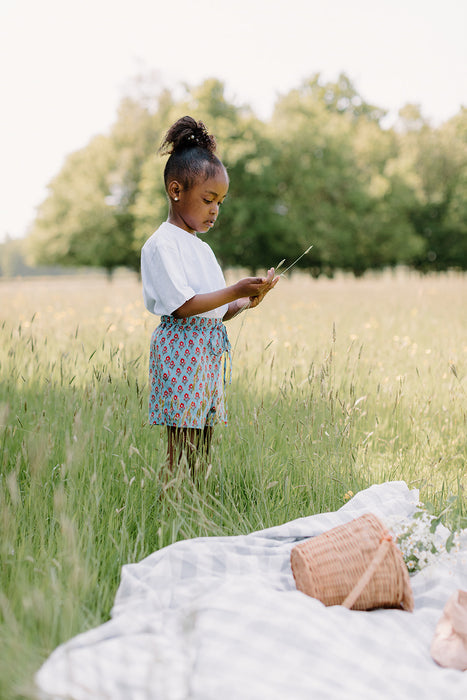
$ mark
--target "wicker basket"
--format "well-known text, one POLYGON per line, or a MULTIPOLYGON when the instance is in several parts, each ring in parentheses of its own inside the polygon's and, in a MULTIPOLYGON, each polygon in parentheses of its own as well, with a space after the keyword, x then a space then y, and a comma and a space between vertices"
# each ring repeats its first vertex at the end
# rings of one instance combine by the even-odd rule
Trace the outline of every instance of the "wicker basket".
POLYGON ((366 514, 346 524, 334 528, 320 535, 303 542, 293 548, 291 554, 291 565, 297 588, 308 595, 318 599, 326 605, 340 605, 357 610, 367 610, 380 607, 401 608, 408 611, 413 611, 414 603, 408 571, 401 552, 380 520, 374 514, 366 514))

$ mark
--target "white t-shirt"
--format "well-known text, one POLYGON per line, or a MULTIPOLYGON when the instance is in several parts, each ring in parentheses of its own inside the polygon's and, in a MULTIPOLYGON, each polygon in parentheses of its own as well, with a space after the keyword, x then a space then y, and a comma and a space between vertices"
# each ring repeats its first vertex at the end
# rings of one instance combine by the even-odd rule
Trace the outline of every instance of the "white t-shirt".
MULTIPOLYGON (((196 236, 168 222, 164 222, 144 244, 141 254, 141 268, 144 302, 147 309, 157 315, 169 315, 187 301, 197 294, 213 292, 226 286, 222 271, 209 245, 196 236)), ((228 309, 228 304, 198 315, 203 317, 222 319, 228 309)))

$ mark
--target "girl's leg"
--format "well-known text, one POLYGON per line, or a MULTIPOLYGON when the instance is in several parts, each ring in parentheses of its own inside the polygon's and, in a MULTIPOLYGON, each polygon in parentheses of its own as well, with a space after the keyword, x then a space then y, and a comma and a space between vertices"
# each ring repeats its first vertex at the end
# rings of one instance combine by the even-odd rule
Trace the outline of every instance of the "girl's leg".
POLYGON ((179 428, 172 426, 167 426, 167 454, 170 470, 173 471, 174 466, 179 462, 183 454, 186 453, 187 441, 187 429, 179 428))
POLYGON ((207 462, 208 460, 209 454, 211 446, 213 431, 213 427, 206 425, 203 430, 203 453, 207 462))
POLYGON ((194 475, 197 456, 207 460, 209 454, 212 438, 213 428, 205 425, 204 429, 188 428, 179 428, 171 426, 167 426, 168 434, 168 449, 167 453, 169 466, 171 470, 179 462, 183 455, 185 455, 192 475, 194 475))

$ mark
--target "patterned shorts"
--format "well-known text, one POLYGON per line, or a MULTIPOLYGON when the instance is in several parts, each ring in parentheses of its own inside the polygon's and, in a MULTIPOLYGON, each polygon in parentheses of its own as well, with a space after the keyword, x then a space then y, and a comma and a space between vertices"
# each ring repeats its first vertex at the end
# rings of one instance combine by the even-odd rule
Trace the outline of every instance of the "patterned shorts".
POLYGON ((149 423, 179 427, 203 428, 218 423, 227 423, 227 415, 224 400, 227 354, 230 362, 230 344, 225 327, 221 320, 194 316, 182 319, 177 319, 171 316, 162 316, 160 325, 155 329, 151 339, 149 369, 149 423))

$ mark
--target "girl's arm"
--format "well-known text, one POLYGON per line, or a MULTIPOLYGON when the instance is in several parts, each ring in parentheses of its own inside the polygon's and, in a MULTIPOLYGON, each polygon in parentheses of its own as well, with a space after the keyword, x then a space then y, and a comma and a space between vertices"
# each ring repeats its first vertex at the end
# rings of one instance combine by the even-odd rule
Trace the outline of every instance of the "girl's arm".
MULTIPOLYGON (((214 309, 225 304, 229 304, 229 308, 224 317, 224 320, 231 318, 244 306, 252 299, 257 297, 261 300, 267 292, 276 282, 278 278, 274 279, 274 268, 270 269, 266 278, 258 277, 245 278, 231 286, 212 292, 195 295, 173 312, 173 316, 177 318, 183 318, 200 314, 214 309)), ((250 302, 256 306, 256 303, 250 302)))

